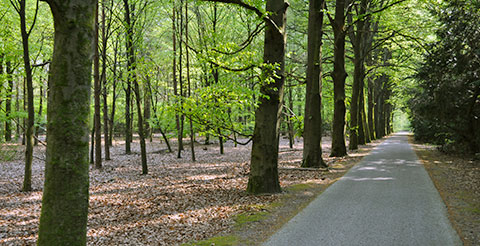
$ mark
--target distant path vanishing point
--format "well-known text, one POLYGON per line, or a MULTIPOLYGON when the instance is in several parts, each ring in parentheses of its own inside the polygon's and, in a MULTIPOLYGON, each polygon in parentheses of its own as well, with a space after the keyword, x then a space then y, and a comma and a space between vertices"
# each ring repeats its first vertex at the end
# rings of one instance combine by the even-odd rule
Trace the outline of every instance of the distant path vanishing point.
POLYGON ((284 226, 266 242, 264 246, 343 245, 384 245, 388 246, 393 245, 433 245, 437 246, 462 245, 460 238, 448 220, 446 207, 427 173, 408 142, 406 133, 397 133, 387 139, 355 166, 342 178, 331 186, 284 226))

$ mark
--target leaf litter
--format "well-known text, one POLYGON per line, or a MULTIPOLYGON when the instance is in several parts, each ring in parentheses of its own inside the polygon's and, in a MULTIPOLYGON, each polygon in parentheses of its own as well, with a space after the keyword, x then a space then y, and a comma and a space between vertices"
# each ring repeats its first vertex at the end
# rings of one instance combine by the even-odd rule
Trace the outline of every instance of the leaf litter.
MULTIPOLYGON (((125 156, 123 142, 117 141, 111 149, 112 160, 104 161, 102 170, 90 169, 90 196, 88 226, 88 245, 178 245, 195 240, 200 240, 233 230, 235 224, 234 217, 241 213, 257 210, 279 198, 282 194, 256 196, 245 193, 248 177, 251 145, 234 147, 232 142, 225 143, 225 154, 220 156, 218 145, 201 146, 196 142, 196 162, 191 162, 189 149, 182 152, 183 158, 177 158, 175 153, 165 153, 165 144, 155 141, 147 144, 149 171, 149 175, 141 175, 140 151, 138 141, 132 144, 134 154, 125 156)), ((32 182, 34 191, 28 193, 20 192, 24 171, 21 156, 14 161, 0 162, 0 245, 35 245, 37 239, 44 174, 44 146, 35 147, 32 182)), ((282 187, 305 182, 321 182, 325 179, 322 171, 304 171, 281 169, 279 173, 282 187)), ((302 142, 297 140, 293 149, 288 148, 288 140, 282 139, 280 144, 279 167, 290 168, 300 166, 302 155, 302 142)), ((328 157, 329 139, 324 139, 324 157, 329 162, 334 160, 328 157)), ((18 146, 18 154, 23 152, 22 146, 18 146)))

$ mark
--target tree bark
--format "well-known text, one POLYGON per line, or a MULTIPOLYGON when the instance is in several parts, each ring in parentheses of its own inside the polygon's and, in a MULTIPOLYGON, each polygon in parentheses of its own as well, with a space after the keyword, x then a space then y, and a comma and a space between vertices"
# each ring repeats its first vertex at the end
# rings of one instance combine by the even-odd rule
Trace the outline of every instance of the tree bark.
MULTIPOLYGON (((23 51, 23 58, 25 71, 26 81, 27 103, 27 109, 28 115, 26 127, 25 132, 25 141, 26 145, 25 156, 25 170, 22 191, 31 191, 32 187, 31 186, 32 166, 33 156, 33 147, 34 125, 35 112, 34 109, 33 81, 32 74, 32 70, 30 62, 29 45, 29 41, 30 31, 27 30, 26 23, 26 0, 18 0, 19 5, 17 10, 20 17, 20 27, 22 39, 23 51)), ((31 28, 33 28, 34 23, 33 23, 31 28)))
POLYGON ((102 0, 102 22, 101 20, 102 26, 102 55, 101 53, 102 61, 102 66, 101 81, 103 104, 103 118, 104 142, 105 160, 111 160, 110 155, 109 130, 108 107, 107 100, 108 94, 106 77, 107 71, 107 48, 108 40, 107 36, 106 17, 105 8, 106 10, 106 1, 102 0))
POLYGON ((374 108, 374 84, 372 80, 373 79, 369 77, 368 80, 368 126, 371 140, 375 140, 376 139, 375 128, 375 121, 373 116, 375 115, 373 114, 374 108))
POLYGON ((283 0, 267 0, 266 5, 266 11, 273 14, 270 16, 276 27, 269 23, 266 24, 264 43, 264 55, 263 59, 265 64, 263 71, 263 78, 268 78, 273 79, 271 83, 262 82, 260 90, 264 96, 259 98, 259 104, 255 114, 255 122, 249 178, 247 188, 247 192, 255 194, 264 193, 275 193, 281 191, 278 174, 278 154, 279 132, 279 120, 281 116, 284 88, 285 74, 284 76, 286 36, 285 30, 286 22, 286 10, 289 4, 283 0))
MULTIPOLYGON (((190 134, 190 138, 191 158, 194 163, 196 161, 194 144, 195 142, 195 135, 193 127, 193 122, 191 118, 189 120, 190 134)), ((186 51, 186 61, 187 77, 188 97, 191 97, 191 85, 190 70, 190 66, 189 49, 187 47, 186 51)), ((186 24, 185 28, 185 32, 186 40, 185 38, 186 46, 188 47, 189 38, 188 19, 189 21, 188 10, 188 1, 185 6, 186 24)))
POLYGON ((109 128, 110 132, 109 137, 109 141, 108 141, 110 146, 113 146, 114 125, 115 121, 114 122, 115 117, 116 105, 117 93, 116 95, 117 79, 118 79, 117 74, 117 67, 118 47, 118 42, 119 38, 118 37, 115 43, 114 50, 113 73, 112 92, 112 101, 111 112, 109 122, 110 120, 110 126, 109 128))
POLYGON ((93 52, 95 0, 47 0, 53 13, 55 30, 54 51, 50 68, 49 85, 47 140, 45 178, 39 232, 38 245, 86 245, 86 239, 89 191, 89 171, 88 156, 90 97, 92 58, 93 52))
POLYGON ((7 60, 6 64, 7 84, 8 84, 7 91, 7 98, 5 102, 6 117, 7 117, 5 124, 5 138, 6 142, 11 141, 11 133, 12 135, 11 128, 11 121, 10 117, 12 109, 11 108, 11 99, 13 95, 13 70, 11 66, 11 62, 7 60))
POLYGON ((102 169, 102 160, 101 132, 101 123, 100 106, 100 102, 101 86, 99 69, 99 48, 98 44, 99 36, 99 22, 98 18, 99 10, 98 2, 96 3, 95 24, 94 52, 94 76, 93 74, 94 80, 94 116, 95 138, 95 157, 94 161, 96 169, 102 169))
POLYGON ((321 49, 322 45, 323 25, 323 10, 324 0, 310 0, 309 7, 308 34, 308 47, 307 68, 306 91, 305 113, 304 122, 304 142, 302 167, 327 167, 326 163, 322 160, 322 149, 321 145, 322 133, 321 96, 322 81, 321 78, 321 62, 322 54, 321 49))
MULTIPOLYGON (((39 95, 40 99, 39 104, 39 108, 37 116, 38 118, 36 119, 40 119, 42 118, 43 104, 43 81, 42 84, 40 86, 40 91, 39 95)), ((39 141, 38 141, 40 126, 39 128, 39 124, 37 124, 37 126, 35 128, 35 134, 34 145, 37 146, 39 141)))
MULTIPOLYGON (((125 150, 126 154, 131 154, 132 130, 132 120, 133 118, 131 112, 132 107, 131 96, 131 80, 132 64, 130 59, 127 59, 127 82, 126 80, 127 87, 125 92, 126 100, 125 106, 126 108, 125 113, 126 121, 125 132, 126 136, 125 145, 126 149, 125 150)), ((127 42, 126 43, 126 52, 128 53, 132 52, 130 48, 134 45, 128 42, 133 42, 130 31, 134 32, 129 26, 131 23, 129 9, 129 5, 128 0, 124 0, 125 16, 125 21, 128 26, 125 33, 127 42)))
POLYGON ((127 57, 128 71, 127 80, 133 82, 136 102, 138 123, 138 132, 140 141, 142 172, 143 175, 148 174, 148 167, 147 162, 145 136, 143 119, 141 105, 141 96, 138 82, 136 74, 136 67, 135 48, 133 42, 133 35, 134 33, 133 28, 129 2, 128 0, 124 0, 125 13, 126 27, 126 31, 127 57))
POLYGON ((332 150, 330 156, 337 157, 346 156, 347 152, 345 144, 344 127, 345 129, 345 115, 346 111, 345 102, 345 82, 347 75, 345 69, 345 38, 346 34, 345 25, 345 9, 347 0, 336 0, 335 18, 333 22, 331 23, 334 31, 334 69, 332 75, 334 86, 334 111, 332 133, 332 150))
MULTIPOLYGON (((176 59, 177 55, 177 46, 176 44, 177 32, 176 28, 177 24, 176 25, 177 20, 176 16, 177 12, 176 6, 176 2, 174 0, 173 4, 172 17, 172 32, 173 52, 173 56, 172 71, 174 96, 178 97, 178 91, 177 70, 177 63, 176 59)), ((180 158, 181 156, 181 152, 182 138, 180 132, 181 131, 180 126, 180 117, 178 112, 176 112, 175 115, 175 119, 177 134, 178 148, 177 153, 177 157, 180 158)), ((177 103, 178 98, 175 98, 175 103, 177 103)))

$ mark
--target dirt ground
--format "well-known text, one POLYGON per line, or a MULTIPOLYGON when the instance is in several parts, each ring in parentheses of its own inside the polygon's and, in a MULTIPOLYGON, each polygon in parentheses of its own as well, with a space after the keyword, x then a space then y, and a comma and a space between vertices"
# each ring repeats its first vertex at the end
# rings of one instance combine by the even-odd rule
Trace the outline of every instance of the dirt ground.
POLYGON ((420 158, 444 201, 448 208, 450 220, 466 246, 473 245, 480 246, 480 161, 470 156, 450 155, 445 154, 437 150, 436 146, 427 145, 414 142, 412 137, 410 140, 419 158, 420 158))
MULTIPOLYGON (((335 168, 331 170, 298 170, 302 157, 302 142, 297 140, 291 150, 286 139, 281 139, 279 159, 279 170, 281 186, 285 188, 283 193, 273 195, 255 196, 245 193, 249 169, 250 145, 234 147, 232 142, 225 143, 225 154, 220 156, 218 144, 206 146, 197 144, 196 149, 197 162, 191 162, 189 150, 185 150, 181 159, 176 158, 176 153, 167 153, 165 144, 156 137, 152 143, 147 143, 149 175, 141 175, 141 168, 138 142, 132 145, 133 155, 124 155, 124 143, 120 140, 115 142, 111 150, 112 160, 104 161, 102 170, 91 169, 90 178, 90 203, 88 225, 88 245, 176 245, 203 240, 218 235, 235 234, 240 243, 243 238, 252 238, 256 232, 257 238, 264 238, 269 232, 273 232, 282 220, 286 220, 295 214, 297 210, 344 173, 372 147, 353 153, 347 158, 329 158, 330 138, 324 138, 323 145, 325 161, 335 168), (272 214, 277 216, 262 216, 266 214, 272 214)), ((2 157, 14 160, 0 162, 0 245, 34 245, 37 239, 43 182, 45 146, 35 146, 33 169, 33 191, 26 193, 20 191, 23 180, 23 146, 10 144, 1 146, 2 157)))

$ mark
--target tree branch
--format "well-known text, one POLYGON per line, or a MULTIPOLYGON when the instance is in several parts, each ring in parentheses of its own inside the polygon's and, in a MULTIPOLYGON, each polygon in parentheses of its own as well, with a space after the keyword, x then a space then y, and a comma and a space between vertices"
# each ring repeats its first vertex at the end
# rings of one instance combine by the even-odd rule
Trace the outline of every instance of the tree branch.
MULTIPOLYGON (((246 9, 253 11, 256 15, 274 28, 277 32, 282 33, 280 29, 276 24, 267 14, 263 12, 259 9, 240 0, 203 0, 201 1, 212 2, 217 2, 229 4, 237 5, 246 9)), ((285 6, 286 4, 285 9, 286 8, 290 5, 286 1, 285 6)))

